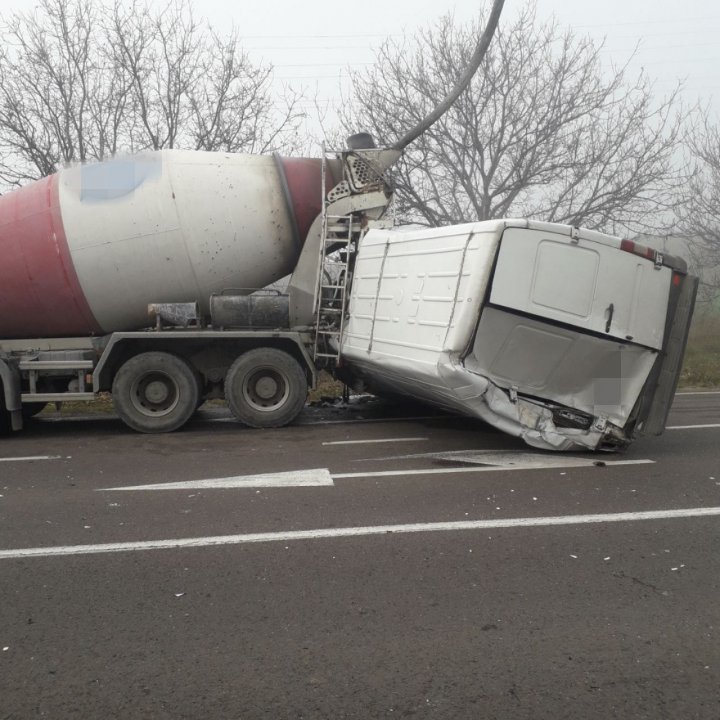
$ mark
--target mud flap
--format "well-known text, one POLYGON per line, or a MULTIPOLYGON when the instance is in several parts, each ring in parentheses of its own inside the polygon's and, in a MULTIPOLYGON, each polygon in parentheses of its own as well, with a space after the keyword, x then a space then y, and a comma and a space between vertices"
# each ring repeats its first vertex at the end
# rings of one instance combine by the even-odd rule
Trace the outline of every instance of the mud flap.
POLYGON ((0 431, 7 430, 17 431, 22 429, 23 423, 20 395, 21 394, 19 373, 15 367, 0 359, 0 404, 0 431))

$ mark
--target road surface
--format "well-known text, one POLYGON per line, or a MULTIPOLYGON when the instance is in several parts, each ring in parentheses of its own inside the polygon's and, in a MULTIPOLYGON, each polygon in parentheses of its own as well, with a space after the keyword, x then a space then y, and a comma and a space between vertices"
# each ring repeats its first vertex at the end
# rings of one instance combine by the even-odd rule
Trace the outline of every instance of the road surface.
POLYGON ((720 718, 720 393, 678 395, 664 437, 640 440, 621 455, 540 454, 480 423, 412 408, 360 402, 348 408, 307 409, 296 426, 259 432, 238 426, 221 410, 202 410, 186 431, 164 436, 136 435, 110 416, 55 420, 52 415, 0 443, 0 718, 316 719, 422 718, 455 719, 720 718))

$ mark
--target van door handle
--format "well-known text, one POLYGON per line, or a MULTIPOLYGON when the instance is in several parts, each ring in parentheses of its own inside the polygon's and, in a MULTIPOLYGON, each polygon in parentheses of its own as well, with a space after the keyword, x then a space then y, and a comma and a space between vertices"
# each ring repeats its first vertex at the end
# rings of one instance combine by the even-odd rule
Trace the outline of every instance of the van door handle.
POLYGON ((612 321, 614 312, 614 304, 611 302, 606 311, 608 313, 608 317, 605 330, 606 333, 609 333, 610 331, 612 321))

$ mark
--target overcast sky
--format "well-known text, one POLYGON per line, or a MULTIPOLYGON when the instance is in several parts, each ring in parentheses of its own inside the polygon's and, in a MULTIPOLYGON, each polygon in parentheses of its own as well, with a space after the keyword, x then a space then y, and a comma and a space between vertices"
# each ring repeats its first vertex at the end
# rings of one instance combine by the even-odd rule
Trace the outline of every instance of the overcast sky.
MULTIPOLYGON (((322 99, 333 100, 339 96, 338 78, 346 76, 348 67, 361 68, 372 62, 374 49, 389 35, 400 37, 412 33, 417 27, 430 25, 446 12, 453 12, 459 20, 477 17, 480 3, 470 0, 442 3, 435 0, 364 0, 360 3, 339 3, 335 0, 314 0, 308 4, 290 0, 195 0, 196 10, 218 28, 237 25, 253 60, 273 63, 277 77, 295 85, 305 87, 322 99)), ((668 91, 680 77, 685 80, 688 98, 720 96, 720 4, 715 0, 605 0, 601 2, 585 2, 581 0, 536 0, 540 18, 555 16, 559 23, 599 38, 606 37, 606 59, 624 62, 640 42, 634 65, 637 69, 642 65, 655 80, 658 92, 668 91)), ((0 11, 4 14, 15 10, 32 8, 37 0, 0 0, 0 11)), ((506 0, 502 22, 514 16, 526 0, 506 0)), ((165 1, 147 0, 152 5, 163 6, 165 1)))

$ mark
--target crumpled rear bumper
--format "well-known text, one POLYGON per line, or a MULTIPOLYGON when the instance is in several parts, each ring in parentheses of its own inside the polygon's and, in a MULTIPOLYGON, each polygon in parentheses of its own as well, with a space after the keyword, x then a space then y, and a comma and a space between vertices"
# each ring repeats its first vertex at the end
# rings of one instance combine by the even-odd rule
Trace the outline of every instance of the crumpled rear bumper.
POLYGON ((454 396, 455 401, 453 405, 465 413, 479 418, 496 428, 513 436, 521 438, 529 445, 535 448, 554 451, 613 450, 627 445, 631 440, 621 429, 601 418, 594 418, 591 426, 587 429, 557 426, 554 420, 553 408, 549 401, 546 406, 541 400, 513 397, 511 392, 500 387, 484 377, 469 371, 462 365, 449 362, 438 365, 441 376, 454 396))

